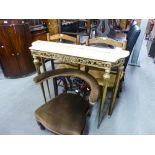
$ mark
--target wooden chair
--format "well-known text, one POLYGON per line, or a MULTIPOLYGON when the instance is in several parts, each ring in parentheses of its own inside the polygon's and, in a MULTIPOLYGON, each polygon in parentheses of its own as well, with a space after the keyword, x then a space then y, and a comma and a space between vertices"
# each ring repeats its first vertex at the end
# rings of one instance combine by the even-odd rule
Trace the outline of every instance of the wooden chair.
MULTIPOLYGON (((48 41, 61 42, 76 44, 78 44, 76 45, 80 44, 80 37, 78 34, 77 37, 73 37, 65 34, 60 34, 50 35, 48 32, 47 34, 47 39, 48 41)), ((51 60, 52 69, 55 70, 53 69, 69 68, 79 69, 80 67, 80 65, 68 63, 66 63, 56 60, 51 60)), ((61 77, 62 78, 57 79, 59 78, 54 78, 53 80, 55 96, 59 95, 58 94, 58 85, 60 84, 57 84, 61 82, 59 81, 63 81, 63 85, 65 89, 66 92, 68 88, 67 87, 67 82, 65 78, 61 77)), ((67 79, 71 86, 71 82, 69 76, 67 79)))
POLYGON ((91 107, 90 105, 94 105, 97 102, 100 92, 99 86, 95 78, 94 78, 89 74, 79 70, 75 69, 56 69, 58 70, 49 71, 38 76, 33 79, 37 83, 42 83, 46 80, 52 78, 63 76, 65 77, 70 76, 81 78, 89 84, 91 88, 91 91, 89 97, 89 102, 80 96, 76 94, 66 93, 64 93, 51 100, 40 107, 35 111, 35 114, 36 120, 42 129, 47 129, 57 134, 78 135, 83 133, 85 127, 87 115, 91 107))
MULTIPOLYGON (((113 115, 112 114, 112 112, 116 98, 117 92, 118 92, 119 82, 120 80, 117 79, 121 79, 123 77, 123 73, 119 74, 121 73, 118 74, 117 70, 119 70, 116 68, 112 70, 110 75, 110 79, 109 79, 107 87, 112 88, 112 96, 109 108, 109 116, 113 115)), ((114 40, 110 38, 103 37, 99 37, 90 39, 87 36, 86 43, 87 46, 94 45, 98 46, 99 45, 104 45, 104 47, 107 46, 109 48, 119 48, 126 49, 126 40, 125 42, 121 42, 114 40)), ((104 88, 105 85, 103 77, 104 71, 104 70, 93 67, 87 67, 85 70, 90 74, 95 77, 98 82, 98 84, 104 88)), ((104 103, 103 104, 101 99, 101 101, 99 115, 98 126, 98 128, 101 123, 103 115, 104 103)), ((105 98, 105 94, 103 94, 102 97, 102 99, 105 98)))

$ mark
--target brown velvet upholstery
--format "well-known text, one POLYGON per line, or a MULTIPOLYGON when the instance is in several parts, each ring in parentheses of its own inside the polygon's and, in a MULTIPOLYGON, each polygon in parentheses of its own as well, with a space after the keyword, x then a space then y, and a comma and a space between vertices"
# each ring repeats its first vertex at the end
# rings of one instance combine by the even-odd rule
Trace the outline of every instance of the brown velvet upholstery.
POLYGON ((89 98, 89 102, 83 99, 81 96, 74 94, 65 93, 58 96, 47 103, 46 103, 36 110, 35 115, 37 122, 49 130, 55 132, 53 133, 62 134, 81 134, 85 126, 86 120, 87 112, 89 109, 89 103, 94 104, 97 102, 100 92, 99 86, 95 78, 94 78, 90 75, 89 74, 79 70, 75 69, 59 69, 51 71, 39 75, 39 76, 35 77, 34 80, 36 83, 40 83, 47 80, 47 79, 62 76, 72 76, 80 78, 87 82, 90 86, 91 90, 89 98))
POLYGON ((87 102, 81 97, 77 95, 73 94, 69 94, 65 93, 67 94, 62 94, 55 98, 49 102, 43 105, 37 110, 36 109, 35 115, 37 122, 39 122, 49 130, 53 131, 53 132, 58 134, 77 135, 81 134, 85 126, 86 120, 86 115, 89 107, 89 103, 87 102))

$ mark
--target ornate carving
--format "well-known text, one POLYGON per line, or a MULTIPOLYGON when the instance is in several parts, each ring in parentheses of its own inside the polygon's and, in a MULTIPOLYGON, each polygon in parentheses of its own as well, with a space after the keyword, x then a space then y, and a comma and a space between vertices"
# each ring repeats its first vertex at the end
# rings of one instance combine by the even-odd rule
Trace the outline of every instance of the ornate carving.
MULTIPOLYGON (((67 63, 72 63, 85 65, 90 66, 91 66, 105 69, 110 68, 114 65, 112 63, 103 61, 90 59, 86 58, 79 57, 66 55, 59 54, 48 52, 35 50, 31 50, 31 52, 34 58, 35 57, 40 57, 54 59, 60 60, 67 63)), ((117 66, 117 63, 114 63, 115 66, 117 66)), ((120 63, 118 60, 118 64, 120 63)))
POLYGON ((107 68, 106 70, 105 68, 105 72, 103 76, 103 77, 105 80, 110 78, 110 74, 111 68, 107 68))
POLYGON ((123 58, 124 59, 119 59, 117 62, 112 64, 112 67, 123 66, 124 64, 125 59, 123 58))
POLYGON ((33 56, 33 60, 34 58, 33 62, 34 64, 38 64, 39 62, 39 61, 36 56, 33 56))

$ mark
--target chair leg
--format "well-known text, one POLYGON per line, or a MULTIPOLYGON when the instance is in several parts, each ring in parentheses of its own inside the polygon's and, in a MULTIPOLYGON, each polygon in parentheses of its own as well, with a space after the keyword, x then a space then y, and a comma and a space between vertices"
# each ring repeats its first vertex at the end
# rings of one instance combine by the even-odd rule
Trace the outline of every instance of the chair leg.
MULTIPOLYGON (((45 62, 43 58, 41 58, 43 70, 44 73, 46 73, 47 69, 46 71, 46 67, 45 62)), ((46 80, 47 89, 48 89, 49 96, 51 99, 50 87, 49 89, 49 84, 48 80, 46 80)))
POLYGON ((37 123, 39 126, 41 130, 45 130, 45 128, 41 123, 37 121, 37 123))
POLYGON ((123 81, 120 81, 119 90, 119 92, 122 92, 122 89, 123 81))
POLYGON ((41 83, 40 84, 41 88, 44 99, 44 100, 46 104, 47 99, 46 101, 45 89, 44 91, 44 86, 43 82, 41 83))
POLYGON ((58 89, 57 78, 53 78, 54 91, 55 97, 58 96, 58 89))
POLYGON ((64 92, 67 92, 68 90, 68 88, 66 78, 64 78, 62 79, 64 88, 64 92))
POLYGON ((54 60, 51 60, 51 67, 53 71, 55 68, 54 64, 54 60))
POLYGON ((119 88, 118 86, 117 96, 115 97, 119 98, 119 96, 122 91, 122 85, 123 81, 120 81, 119 88))
POLYGON ((68 82, 69 82, 70 91, 71 89, 72 91, 73 87, 72 82, 70 78, 71 77, 66 77, 68 82))

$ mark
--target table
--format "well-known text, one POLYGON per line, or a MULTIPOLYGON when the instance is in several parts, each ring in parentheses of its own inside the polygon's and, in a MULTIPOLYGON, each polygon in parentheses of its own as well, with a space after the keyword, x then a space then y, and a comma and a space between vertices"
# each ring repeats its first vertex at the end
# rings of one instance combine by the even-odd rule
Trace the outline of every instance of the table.
MULTIPOLYGON (((99 120, 103 119, 102 118, 104 106, 105 99, 107 91, 107 81, 110 77, 110 73, 112 68, 114 67, 118 67, 118 71, 116 81, 117 89, 115 89, 115 94, 117 94, 118 87, 120 80, 120 78, 119 78, 123 71, 124 66, 123 68, 124 61, 127 56, 129 56, 129 51, 123 50, 119 48, 109 49, 111 48, 101 48, 88 46, 80 45, 68 44, 64 43, 60 43, 45 41, 36 41, 34 42, 33 42, 31 48, 30 46, 31 53, 34 59, 34 63, 36 68, 37 73, 40 74, 39 67, 39 65, 41 58, 51 59, 55 59, 68 63, 72 63, 95 67, 100 68, 105 70, 103 77, 105 81, 105 85, 103 89, 103 94, 102 102, 100 107, 100 111, 99 120)), ((45 96, 43 85, 41 84, 42 91, 44 96, 45 96)), ((114 98, 116 98, 116 95, 114 95, 114 98)))

